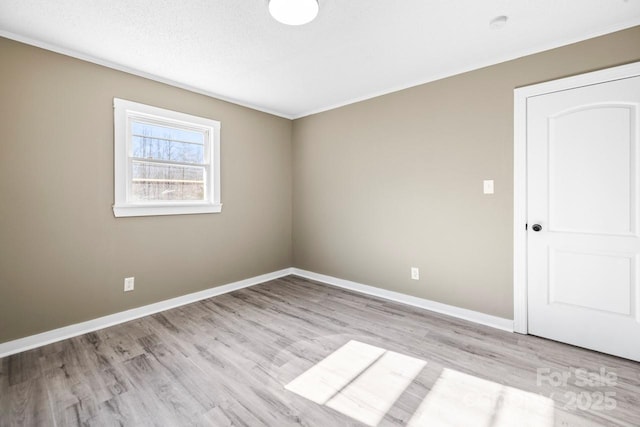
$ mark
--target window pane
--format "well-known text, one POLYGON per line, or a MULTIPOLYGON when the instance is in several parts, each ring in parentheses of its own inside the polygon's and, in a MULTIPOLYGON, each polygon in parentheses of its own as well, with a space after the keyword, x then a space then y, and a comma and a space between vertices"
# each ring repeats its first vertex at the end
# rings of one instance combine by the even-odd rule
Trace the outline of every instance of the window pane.
POLYGON ((136 201, 171 200, 185 200, 189 201, 204 200, 205 190, 204 192, 205 167, 160 164, 140 161, 133 161, 132 169, 131 200, 136 201))
POLYGON ((138 121, 132 121, 132 153, 133 157, 173 161, 179 162, 205 164, 205 132, 188 130, 138 121))
POLYGON ((204 144, 204 139, 203 132, 198 131, 194 131, 164 126, 142 122, 134 121, 132 124, 132 134, 137 135, 146 136, 193 143, 198 144, 204 144))
POLYGON ((135 136, 132 137, 132 143, 133 157, 159 160, 163 160, 190 163, 204 164, 204 146, 199 144, 187 143, 149 137, 135 136))

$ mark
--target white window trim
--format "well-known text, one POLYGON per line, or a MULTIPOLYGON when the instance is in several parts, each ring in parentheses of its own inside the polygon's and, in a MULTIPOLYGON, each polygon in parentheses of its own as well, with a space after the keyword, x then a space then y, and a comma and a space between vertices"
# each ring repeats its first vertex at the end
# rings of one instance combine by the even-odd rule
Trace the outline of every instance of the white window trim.
POLYGON ((220 122, 213 120, 151 106, 121 99, 114 97, 114 182, 115 202, 112 209, 116 217, 219 213, 222 209, 220 194, 220 122), (129 123, 133 117, 155 120, 170 124, 192 127, 208 131, 209 139, 209 172, 206 185, 206 201, 182 201, 130 202, 128 198, 130 175, 128 161, 131 150, 129 123))

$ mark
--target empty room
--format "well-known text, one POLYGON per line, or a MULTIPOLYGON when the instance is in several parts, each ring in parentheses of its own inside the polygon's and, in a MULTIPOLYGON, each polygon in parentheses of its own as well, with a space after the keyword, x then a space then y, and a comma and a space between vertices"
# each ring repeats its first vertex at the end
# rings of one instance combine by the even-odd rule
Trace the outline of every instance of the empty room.
POLYGON ((640 0, 108 0, 0 0, 0 426, 272 426, 547 427, 640 426, 640 0))

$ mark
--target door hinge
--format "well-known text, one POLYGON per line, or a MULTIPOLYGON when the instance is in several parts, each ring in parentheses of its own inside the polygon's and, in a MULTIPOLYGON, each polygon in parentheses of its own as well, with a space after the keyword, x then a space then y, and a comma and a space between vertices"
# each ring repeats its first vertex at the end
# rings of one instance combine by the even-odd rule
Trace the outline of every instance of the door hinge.
POLYGON ((525 226, 525 230, 528 230, 528 223, 526 223, 525 226))

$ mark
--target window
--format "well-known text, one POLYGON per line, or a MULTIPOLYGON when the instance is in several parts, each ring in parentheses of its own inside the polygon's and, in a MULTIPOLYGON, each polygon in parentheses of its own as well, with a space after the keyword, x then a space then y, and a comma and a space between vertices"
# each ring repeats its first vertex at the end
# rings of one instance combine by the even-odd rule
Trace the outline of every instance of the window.
POLYGON ((115 217, 212 213, 221 212, 220 193, 220 157, 219 153, 220 125, 217 121, 114 98, 115 150, 115 203, 113 207, 115 217))

